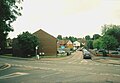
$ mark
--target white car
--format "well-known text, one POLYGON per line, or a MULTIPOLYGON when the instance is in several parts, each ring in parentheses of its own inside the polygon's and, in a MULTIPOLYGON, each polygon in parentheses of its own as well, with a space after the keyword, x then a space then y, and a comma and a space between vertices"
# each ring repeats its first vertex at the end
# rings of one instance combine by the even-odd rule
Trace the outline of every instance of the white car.
POLYGON ((64 54, 66 52, 63 50, 57 50, 57 53, 60 54, 64 54))

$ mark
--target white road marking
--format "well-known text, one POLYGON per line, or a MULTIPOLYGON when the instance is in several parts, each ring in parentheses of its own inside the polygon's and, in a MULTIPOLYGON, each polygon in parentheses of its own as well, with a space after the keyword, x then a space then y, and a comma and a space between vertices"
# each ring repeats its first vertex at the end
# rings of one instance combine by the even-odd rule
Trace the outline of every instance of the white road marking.
POLYGON ((114 66, 111 64, 107 64, 107 66, 114 66))
POLYGON ((65 71, 58 69, 54 68, 42 67, 35 67, 31 66, 19 65, 13 64, 11 65, 20 67, 24 68, 22 67, 26 68, 35 69, 46 70, 50 70, 63 72, 65 71))
POLYGON ((7 63, 6 64, 5 63, 6 67, 1 69, 0 70, 4 70, 11 67, 11 65, 7 63))
POLYGON ((24 75, 28 75, 28 73, 16 72, 11 74, 5 75, 0 77, 0 79, 4 79, 16 77, 24 75))
POLYGON ((119 77, 120 75, 118 74, 113 74, 113 76, 115 76, 119 77))
POLYGON ((120 66, 120 65, 115 65, 113 66, 118 66, 116 67, 120 66))
POLYGON ((97 63, 95 64, 93 65, 101 65, 97 63))
POLYGON ((86 64, 88 61, 84 59, 80 62, 83 63, 85 62, 86 64))
POLYGON ((72 63, 76 62, 78 60, 76 59, 70 62, 68 62, 69 64, 72 63))
POLYGON ((60 74, 60 72, 58 72, 56 73, 55 73, 50 74, 46 75, 40 77, 43 78, 55 75, 60 74))
POLYGON ((104 75, 102 76, 107 75, 111 75, 107 73, 101 73, 98 75, 104 75))
POLYGON ((94 75, 107 76, 111 76, 120 77, 120 74, 115 74, 103 73, 92 73, 94 72, 88 74, 94 75))

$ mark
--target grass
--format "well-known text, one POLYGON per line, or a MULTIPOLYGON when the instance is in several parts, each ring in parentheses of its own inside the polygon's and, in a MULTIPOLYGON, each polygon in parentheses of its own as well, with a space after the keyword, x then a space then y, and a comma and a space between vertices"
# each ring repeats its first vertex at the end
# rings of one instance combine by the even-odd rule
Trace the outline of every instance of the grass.
POLYGON ((10 54, 5 54, 2 56, 12 57, 14 55, 10 54))
MULTIPOLYGON (((60 54, 58 55, 51 55, 39 56, 42 58, 60 58, 68 56, 66 55, 60 54)), ((35 58, 37 56, 32 57, 35 58)))
MULTIPOLYGON (((50 55, 40 56, 40 58, 60 58, 68 56, 65 54, 58 54, 56 55, 50 55)), ((11 54, 5 54, 2 56, 11 57, 15 57, 11 54)), ((36 58, 36 56, 32 56, 34 57, 30 57, 32 58, 36 58)), ((22 58, 20 57, 18 57, 18 58, 22 58)), ((17 58, 17 57, 16 57, 16 58, 17 58)))

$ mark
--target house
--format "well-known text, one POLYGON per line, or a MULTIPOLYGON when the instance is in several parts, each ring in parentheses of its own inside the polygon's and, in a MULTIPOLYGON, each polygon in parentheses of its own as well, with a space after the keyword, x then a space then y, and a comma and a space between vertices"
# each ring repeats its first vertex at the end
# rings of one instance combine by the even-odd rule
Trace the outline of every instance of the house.
POLYGON ((80 42, 76 41, 74 43, 73 41, 73 45, 75 48, 79 48, 80 46, 80 42))
POLYGON ((88 45, 87 44, 87 40, 86 42, 85 38, 78 38, 78 42, 79 42, 84 46, 88 45))
POLYGON ((69 40, 66 45, 66 47, 71 49, 72 47, 73 49, 73 43, 69 40))
POLYGON ((63 48, 61 47, 68 48, 73 48, 73 43, 69 40, 58 40, 57 43, 57 48, 63 48))
POLYGON ((58 40, 57 43, 57 48, 66 47, 66 45, 68 41, 69 40, 58 40))
POLYGON ((38 39, 40 43, 39 47, 38 48, 38 53, 44 53, 46 55, 57 55, 57 39, 48 33, 44 31, 41 29, 37 31, 32 34, 35 35, 38 39))

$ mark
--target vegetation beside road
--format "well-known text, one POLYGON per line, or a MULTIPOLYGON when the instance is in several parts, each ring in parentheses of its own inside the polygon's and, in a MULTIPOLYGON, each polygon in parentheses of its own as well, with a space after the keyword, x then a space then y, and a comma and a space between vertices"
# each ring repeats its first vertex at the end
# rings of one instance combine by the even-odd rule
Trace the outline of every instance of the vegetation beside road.
POLYGON ((28 32, 23 32, 22 34, 18 35, 17 39, 15 40, 19 42, 14 43, 14 48, 20 49, 21 50, 21 54, 17 56, 20 57, 30 57, 28 55, 32 56, 31 57, 36 55, 36 47, 39 45, 38 38, 32 34, 28 32))
MULTIPOLYGON (((60 54, 56 55, 50 55, 40 56, 40 58, 60 58, 67 57, 67 55, 65 54, 60 54)), ((3 54, 5 55, 1 55, 1 57, 10 58, 21 58, 22 60, 22 57, 16 57, 11 54, 3 54)), ((35 56, 31 57, 30 58, 30 59, 37 59, 37 57, 35 56)), ((28 59, 29 59, 29 58, 28 58, 28 59)))
MULTIPOLYGON (((120 58, 120 52, 115 51, 111 51, 108 53, 106 53, 106 56, 113 57, 120 58)), ((95 51, 97 50, 90 49, 89 50, 93 55, 98 56, 103 56, 103 52, 99 52, 99 50, 95 51)))
POLYGON ((7 46, 7 42, 6 44, 8 34, 10 33, 8 32, 14 31, 13 26, 11 25, 15 20, 16 22, 17 17, 23 15, 19 12, 23 9, 20 5, 23 1, 24 0, 0 0, 0 54, 4 54, 5 47, 7 46))
POLYGON ((88 35, 85 37, 87 42, 86 48, 89 49, 93 49, 91 50, 90 50, 94 55, 99 56, 105 56, 116 57, 120 57, 120 49, 119 51, 120 45, 120 25, 105 25, 103 26, 102 27, 102 35, 97 34, 93 35, 93 38, 89 38, 91 37, 88 35))

